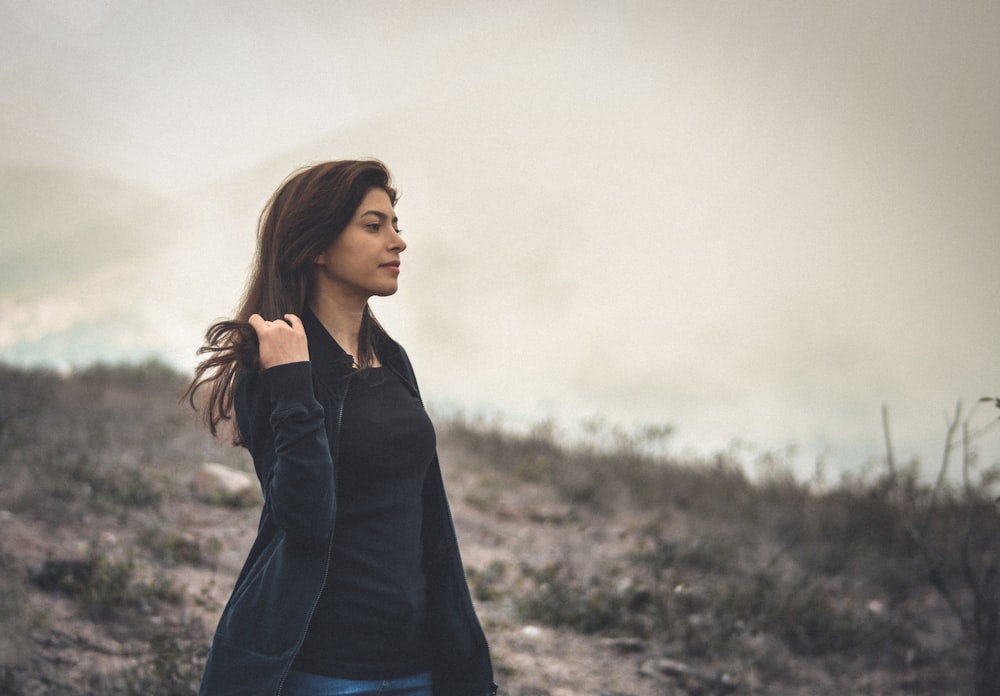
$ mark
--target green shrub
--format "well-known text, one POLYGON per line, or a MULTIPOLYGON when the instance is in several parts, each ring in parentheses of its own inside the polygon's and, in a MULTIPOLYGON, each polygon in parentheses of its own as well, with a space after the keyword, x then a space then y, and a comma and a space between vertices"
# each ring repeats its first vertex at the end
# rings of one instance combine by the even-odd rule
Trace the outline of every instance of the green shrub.
POLYGON ((207 642, 199 626, 187 626, 175 631, 158 634, 151 639, 148 652, 140 662, 125 673, 125 693, 129 696, 190 696, 196 692, 202 675, 207 654, 207 642))
POLYGON ((851 657, 862 657, 873 654, 892 657, 901 662, 907 650, 915 646, 912 636, 901 627, 864 607, 838 606, 831 591, 821 583, 804 577, 785 579, 772 572, 760 571, 746 582, 735 583, 717 594, 713 600, 714 609, 723 625, 746 624, 753 630, 773 635, 781 640, 797 655, 811 657, 835 654, 851 657))
POLYGON ((578 578, 563 564, 555 563, 539 568, 524 566, 521 571, 534 585, 533 591, 521 593, 515 602, 517 612, 521 619, 574 630, 586 634, 598 633, 644 637, 666 630, 667 604, 661 595, 642 583, 635 583, 614 573, 586 578, 578 578))
POLYGON ((93 551, 88 558, 81 560, 65 560, 51 559, 32 571, 32 580, 43 590, 59 592, 75 599, 83 614, 94 621, 106 621, 120 617, 124 611, 137 609, 150 610, 162 602, 179 603, 182 598, 167 579, 161 578, 148 582, 137 579, 134 560, 129 556, 122 560, 110 560, 93 551))
POLYGON ((478 601, 492 601, 498 599, 502 594, 503 581, 506 574, 506 564, 501 560, 493 560, 482 571, 472 568, 467 569, 468 580, 474 596, 478 601))
POLYGON ((139 544, 150 551, 157 561, 169 565, 179 565, 183 564, 197 566, 210 565, 214 563, 222 549, 221 542, 216 539, 212 539, 206 542, 201 542, 192 535, 165 530, 158 526, 150 525, 143 528, 138 535, 137 540, 139 544))

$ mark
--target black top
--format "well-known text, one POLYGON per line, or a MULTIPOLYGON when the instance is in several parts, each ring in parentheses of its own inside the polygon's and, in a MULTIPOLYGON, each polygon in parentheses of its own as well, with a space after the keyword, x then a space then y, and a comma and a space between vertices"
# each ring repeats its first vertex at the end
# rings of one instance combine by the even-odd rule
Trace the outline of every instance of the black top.
MULTIPOLYGON (((338 508, 332 472, 340 469, 339 448, 342 408, 352 362, 307 307, 301 313, 308 340, 310 360, 259 370, 243 365, 237 381, 234 409, 242 441, 251 454, 264 497, 257 534, 221 616, 211 646, 199 692, 200 696, 245 696, 249 694, 278 694, 301 645, 320 593, 327 581, 330 543, 338 508)), ((434 696, 496 696, 488 644, 472 603, 437 455, 430 462, 422 494, 422 546, 427 585, 427 644, 432 667, 434 696)), ((412 393, 418 393, 416 377, 403 347, 385 335, 377 337, 376 353, 383 365, 403 380, 412 393)))
POLYGON ((328 579, 293 669, 301 671, 348 679, 389 679, 430 670, 425 631, 427 592, 421 544, 422 487, 436 447, 434 429, 420 401, 392 370, 372 367, 352 375, 344 404, 336 479, 337 509, 328 579))

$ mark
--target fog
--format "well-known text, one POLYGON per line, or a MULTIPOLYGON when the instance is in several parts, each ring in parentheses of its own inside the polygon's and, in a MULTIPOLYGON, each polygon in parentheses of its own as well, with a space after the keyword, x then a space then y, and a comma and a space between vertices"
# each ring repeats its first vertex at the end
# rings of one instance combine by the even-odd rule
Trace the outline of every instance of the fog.
MULTIPOLYGON (((533 3, 406 3, 374 7, 314 2, 135 5, 127 2, 0 2, 2 240, 0 244, 0 359, 20 364, 68 365, 156 356, 189 370, 203 330, 237 302, 252 251, 255 219, 270 192, 294 167, 324 159, 375 155, 390 165, 403 195, 397 208, 407 241, 398 295, 375 304, 382 323, 407 346, 431 404, 522 424, 551 418, 568 430, 593 417, 627 428, 640 423, 672 424, 675 452, 737 449, 749 459, 780 451, 803 477, 821 460, 828 472, 856 471, 881 452, 880 408, 889 404, 900 456, 935 462, 943 444, 945 416, 957 402, 1000 393, 1000 47, 1000 6, 993 2, 533 3)), ((981 443, 985 464, 1000 459, 996 430, 981 443)))

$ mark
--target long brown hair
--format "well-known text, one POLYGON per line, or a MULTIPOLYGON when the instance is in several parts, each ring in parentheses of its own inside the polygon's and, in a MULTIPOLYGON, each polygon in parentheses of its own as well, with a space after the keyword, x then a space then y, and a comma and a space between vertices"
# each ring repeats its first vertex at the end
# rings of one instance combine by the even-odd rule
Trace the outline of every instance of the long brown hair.
MULTIPOLYGON (((185 395, 192 407, 199 411, 212 434, 216 435, 219 425, 232 417, 235 388, 241 370, 259 369, 259 352, 256 334, 247 321, 256 312, 269 321, 280 318, 288 312, 301 316, 312 296, 314 261, 347 226, 366 194, 375 187, 385 190, 394 206, 398 197, 389 172, 382 162, 372 159, 323 162, 293 172, 273 194, 260 216, 255 258, 239 308, 234 319, 217 322, 208 329, 198 354, 206 356, 198 365, 185 395), (208 389, 207 398, 199 404, 195 395, 203 388, 208 389)), ((385 333, 367 306, 359 333, 358 364, 372 364, 376 341, 385 333)), ((238 429, 232 428, 233 444, 240 444, 238 429)))

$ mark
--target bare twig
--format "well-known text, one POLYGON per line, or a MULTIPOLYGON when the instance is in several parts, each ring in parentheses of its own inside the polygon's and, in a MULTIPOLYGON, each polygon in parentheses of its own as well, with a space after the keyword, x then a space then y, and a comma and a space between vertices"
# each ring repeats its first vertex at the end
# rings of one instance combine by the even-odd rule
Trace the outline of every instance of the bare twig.
MULTIPOLYGON (((948 424, 944 449, 937 479, 933 489, 931 499, 928 508, 928 516, 936 504, 938 496, 944 484, 952 455, 954 436, 961 423, 962 417, 962 405, 960 400, 956 405, 955 412, 948 424)), ((925 518, 925 525, 927 521, 925 518)))
MULTIPOLYGON (((976 461, 975 441, 989 428, 972 429, 971 420, 975 407, 965 416, 960 401, 947 424, 947 435, 937 478, 927 498, 913 497, 900 507, 903 525, 924 560, 931 583, 959 621, 963 632, 975 649, 976 693, 980 696, 995 696, 1000 686, 1000 569, 995 552, 995 532, 991 537, 985 525, 997 526, 998 512, 982 500, 981 491, 973 485, 972 474, 976 461), (962 498, 965 513, 964 520, 950 530, 951 511, 942 501, 952 457, 959 448, 961 452, 962 498), (930 528, 936 521, 947 526, 940 531, 952 537, 947 538, 940 533, 931 536, 930 528)), ((887 409, 883 408, 883 424, 890 481, 897 481, 896 466, 889 426, 887 409)), ((1000 399, 983 399, 979 401, 994 401, 1000 408, 1000 399)))
POLYGON ((889 473, 889 482, 890 490, 893 490, 897 481, 897 470, 889 423, 888 405, 883 404, 881 412, 882 414, 882 421, 884 440, 886 451, 886 460, 889 473))
MULTIPOLYGON (((908 535, 914 543, 926 566, 930 582, 947 604, 960 623, 963 632, 967 634, 972 629, 970 621, 950 585, 944 572, 946 564, 940 554, 936 552, 929 540, 926 532, 931 520, 931 515, 935 507, 937 493, 943 484, 944 475, 951 457, 951 447, 946 444, 938 479, 922 519, 919 523, 913 518, 917 516, 914 508, 914 515, 907 514, 901 495, 899 500, 903 526, 908 535)), ((887 455, 887 464, 890 468, 890 478, 896 482, 895 461, 887 407, 883 407, 883 430, 887 455)), ((949 426, 949 433, 954 431, 957 422, 953 421, 949 426)), ((917 504, 915 500, 910 500, 909 505, 915 508, 917 504)))

